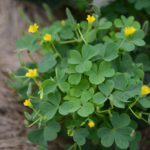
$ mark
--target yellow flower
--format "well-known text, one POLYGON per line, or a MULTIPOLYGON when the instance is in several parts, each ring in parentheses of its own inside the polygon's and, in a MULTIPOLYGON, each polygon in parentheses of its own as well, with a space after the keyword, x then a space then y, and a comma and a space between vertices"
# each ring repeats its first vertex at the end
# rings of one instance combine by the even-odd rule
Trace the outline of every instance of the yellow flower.
POLYGON ((51 41, 51 34, 45 34, 46 35, 42 38, 46 41, 51 41))
POLYGON ((126 27, 124 30, 125 37, 126 36, 128 36, 134 34, 134 32, 137 30, 133 27, 126 27))
POLYGON ((28 31, 29 32, 34 33, 38 31, 39 26, 36 24, 32 25, 30 25, 28 31))
POLYGON ((65 25, 65 20, 61 20, 62 27, 63 26, 65 25))
POLYGON ((93 121, 89 121, 88 126, 91 128, 95 127, 95 123, 93 121))
POLYGON ((29 69, 27 73, 24 75, 27 77, 31 77, 31 78, 36 76, 37 74, 37 69, 29 69))
POLYGON ((150 88, 148 86, 144 85, 141 87, 141 95, 146 95, 150 93, 150 88))
POLYGON ((30 99, 26 99, 24 102, 24 106, 26 106, 31 107, 32 105, 30 101, 30 99))
POLYGON ((67 132, 68 136, 73 136, 74 131, 72 129, 68 129, 67 132))
POLYGON ((86 19, 87 20, 89 24, 91 24, 96 20, 94 16, 92 16, 88 15, 86 19))

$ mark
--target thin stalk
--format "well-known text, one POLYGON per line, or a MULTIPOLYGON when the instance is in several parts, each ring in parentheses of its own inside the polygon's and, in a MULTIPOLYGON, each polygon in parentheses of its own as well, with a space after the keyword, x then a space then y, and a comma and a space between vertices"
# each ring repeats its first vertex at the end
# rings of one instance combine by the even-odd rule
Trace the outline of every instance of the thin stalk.
POLYGON ((92 26, 88 24, 88 28, 86 34, 86 40, 88 44, 88 34, 92 26))
POLYGON ((51 44, 53 48, 57 54, 60 58, 61 60, 62 58, 62 56, 61 55, 56 48, 53 42, 51 42, 51 44))
POLYGON ((28 51, 28 56, 31 60, 32 62, 36 64, 36 62, 32 56, 31 56, 29 52, 28 51))
POLYGON ((126 37, 124 37, 117 50, 119 50, 122 46, 126 39, 126 37))
POLYGON ((79 150, 82 150, 82 148, 79 144, 78 146, 79 150))
POLYGON ((80 40, 75 39, 75 40, 64 41, 60 41, 59 44, 65 44, 77 42, 78 42, 82 41, 80 40))
POLYGON ((87 44, 86 40, 84 39, 83 35, 80 30, 80 28, 78 28, 79 33, 81 37, 85 44, 87 44))
POLYGON ((26 127, 31 127, 41 119, 39 118, 36 120, 31 124, 26 127))

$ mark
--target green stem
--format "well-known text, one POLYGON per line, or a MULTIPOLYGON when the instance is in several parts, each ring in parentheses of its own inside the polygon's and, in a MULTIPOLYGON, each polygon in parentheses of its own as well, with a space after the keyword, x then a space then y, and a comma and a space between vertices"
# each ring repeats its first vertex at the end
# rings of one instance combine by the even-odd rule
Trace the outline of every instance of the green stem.
POLYGON ((32 56, 31 57, 30 52, 28 52, 28 57, 30 58, 32 62, 36 64, 36 62, 32 56))
POLYGON ((79 145, 78 144, 79 150, 82 150, 82 147, 79 145))
POLYGON ((104 115, 97 113, 95 114, 102 118, 104 122, 107 126, 107 127, 111 128, 113 127, 109 124, 110 123, 106 121, 108 120, 106 120, 104 115))
POLYGON ((92 26, 93 25, 89 25, 88 23, 88 28, 86 34, 86 39, 88 45, 88 34, 92 26))
POLYGON ((141 112, 143 113, 141 114, 148 115, 149 117, 150 113, 141 112))
POLYGON ((132 109, 130 106, 129 109, 136 118, 141 119, 132 109))
POLYGON ((60 41, 59 44, 66 44, 70 43, 79 42, 82 40, 78 39, 79 40, 76 39, 74 40, 64 41, 60 41))
POLYGON ((36 120, 31 124, 26 127, 31 127, 41 119, 39 118, 36 120))
POLYGON ((40 88, 40 86, 36 79, 35 78, 34 76, 33 78, 32 78, 39 88, 40 88))
POLYGON ((81 37, 85 44, 87 44, 86 40, 84 38, 82 33, 81 32, 79 27, 78 26, 78 30, 81 37))
POLYGON ((62 56, 61 55, 56 48, 53 42, 51 42, 51 44, 56 53, 60 58, 61 60, 62 58, 62 56))
POLYGON ((124 37, 117 50, 119 50, 122 46, 126 39, 126 37, 124 37))

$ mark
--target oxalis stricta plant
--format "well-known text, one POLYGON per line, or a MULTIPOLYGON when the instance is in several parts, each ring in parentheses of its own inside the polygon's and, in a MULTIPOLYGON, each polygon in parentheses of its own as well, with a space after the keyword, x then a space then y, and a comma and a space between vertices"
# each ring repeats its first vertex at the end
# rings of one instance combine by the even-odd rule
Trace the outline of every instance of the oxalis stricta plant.
POLYGON ((27 128, 37 124, 37 129, 31 130, 27 136, 30 141, 41 144, 37 147, 41 150, 46 149, 48 141, 56 140, 58 133, 61 137, 73 139, 74 144, 65 148, 66 150, 97 149, 104 149, 110 147, 110 149, 126 149, 137 150, 141 135, 138 129, 148 125, 149 119, 150 98, 148 95, 150 92, 149 86, 143 84, 144 73, 142 64, 134 62, 131 53, 145 44, 144 39, 144 34, 139 23, 132 17, 127 18, 123 16, 119 19, 116 19, 113 23, 99 17, 96 13, 87 16, 86 20, 77 23, 67 8, 67 20, 58 21, 49 27, 41 29, 36 23, 30 26, 28 30, 29 34, 25 34, 24 38, 17 41, 17 47, 21 50, 27 50, 32 63, 24 63, 18 50, 18 54, 21 66, 14 75, 11 71, 10 74, 14 81, 11 85, 16 88, 19 94, 24 101, 24 105, 30 108, 30 114, 25 112, 26 119, 25 124, 27 128), (39 54, 44 56, 41 61, 37 64, 30 54, 35 51, 39 54), (87 149, 86 145, 91 145, 87 149))

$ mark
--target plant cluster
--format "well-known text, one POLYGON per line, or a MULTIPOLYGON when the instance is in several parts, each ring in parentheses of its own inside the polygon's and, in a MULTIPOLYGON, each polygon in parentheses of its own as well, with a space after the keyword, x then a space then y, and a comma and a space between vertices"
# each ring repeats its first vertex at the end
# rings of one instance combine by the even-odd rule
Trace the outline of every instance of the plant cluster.
POLYGON ((14 81, 10 83, 18 92, 21 97, 25 100, 24 105, 30 108, 31 112, 25 112, 26 119, 25 122, 26 127, 30 127, 36 124, 38 128, 30 131, 27 136, 30 141, 41 144, 37 147, 41 150, 46 149, 48 141, 55 140, 59 134, 73 139, 74 144, 65 148, 69 150, 74 149, 84 149, 84 144, 92 144, 92 150, 102 147, 105 148, 126 149, 137 150, 141 135, 137 129, 140 125, 140 122, 145 125, 149 122, 148 118, 150 114, 148 110, 150 107, 150 97, 146 95, 150 94, 150 88, 143 84, 144 73, 143 68, 143 64, 135 62, 130 54, 139 47, 145 45, 144 39, 144 33, 141 29, 141 25, 131 16, 127 18, 123 16, 117 19, 113 23, 102 18, 96 13, 87 16, 87 20, 77 23, 67 8, 66 12, 69 19, 55 22, 52 26, 41 29, 37 24, 30 25, 29 30, 30 34, 25 34, 24 38, 17 41, 18 52, 18 56, 21 66, 14 75, 11 71, 10 74, 14 81), (21 57, 20 50, 27 50, 32 62, 25 64, 21 57), (36 52, 41 55, 44 55, 38 64, 29 53, 36 52))

